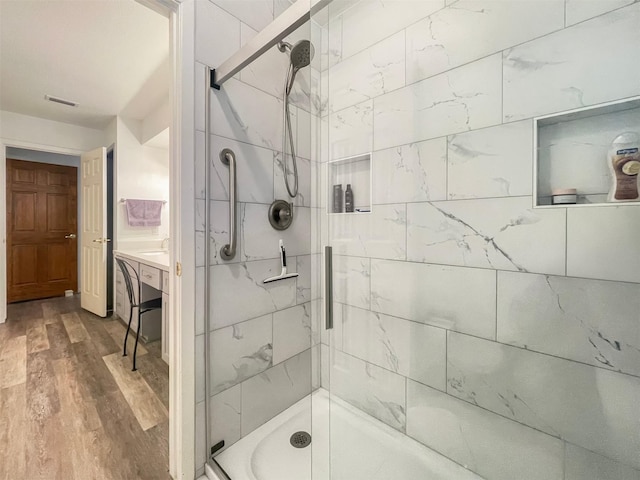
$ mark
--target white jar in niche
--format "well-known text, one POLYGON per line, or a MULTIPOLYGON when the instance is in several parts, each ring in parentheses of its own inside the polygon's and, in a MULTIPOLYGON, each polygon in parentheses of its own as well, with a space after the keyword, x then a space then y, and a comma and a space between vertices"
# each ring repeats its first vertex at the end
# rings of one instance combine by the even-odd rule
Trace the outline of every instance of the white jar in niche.
POLYGON ((552 205, 562 205, 577 204, 577 190, 574 188, 565 188, 561 189, 552 189, 552 205))

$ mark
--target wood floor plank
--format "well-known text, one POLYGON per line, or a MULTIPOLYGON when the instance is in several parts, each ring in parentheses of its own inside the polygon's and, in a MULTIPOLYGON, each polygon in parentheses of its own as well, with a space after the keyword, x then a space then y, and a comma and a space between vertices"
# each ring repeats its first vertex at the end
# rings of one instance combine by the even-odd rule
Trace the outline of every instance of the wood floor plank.
POLYGON ((52 361, 56 380, 56 384, 61 404, 61 409, 66 412, 75 412, 72 417, 74 426, 85 431, 91 431, 100 429, 102 425, 95 406, 95 400, 85 394, 81 384, 82 380, 81 374, 77 368, 76 362, 71 359, 65 358, 52 361))
POLYGON ((48 340, 50 345, 49 350, 53 359, 68 358, 74 355, 71 345, 72 345, 65 328, 58 314, 54 323, 50 323, 46 325, 48 340))
POLYGON ((111 467, 114 480, 121 480, 137 479, 144 480, 169 479, 170 477, 166 474, 168 463, 164 461, 158 446, 156 439, 146 434, 141 428, 122 393, 118 391, 100 398, 96 404, 103 423, 106 435, 110 440, 111 451, 110 460, 117 459, 117 464, 111 467))
POLYGON ((26 419, 25 414, 26 392, 26 382, 18 385, 0 390, 0 480, 13 480, 26 478, 25 448, 26 440, 26 419))
POLYGON ((24 302, 9 304, 7 310, 7 316, 18 323, 24 319, 37 318, 43 318, 42 302, 38 301, 33 301, 31 302, 24 302))
MULTIPOLYGON (((160 456, 163 460, 162 464, 169 466, 169 424, 168 420, 158 424, 145 432, 148 437, 150 443, 154 449, 155 453, 160 456)), ((160 477, 170 479, 169 471, 166 467, 165 476, 160 477)))
POLYGON ((86 395, 94 399, 119 390, 119 386, 102 359, 103 358, 97 356, 92 342, 80 342, 72 345, 75 356, 76 367, 80 373, 82 380, 82 386, 86 391, 86 395))
POLYGON ((7 319, 4 324, 0 325, 3 330, 3 334, 4 338, 11 338, 26 335, 26 323, 22 321, 22 315, 16 313, 15 307, 14 309, 9 308, 15 305, 8 305, 7 312, 7 319))
POLYGON ((20 384, 25 383, 27 374, 27 348, 26 335, 17 337, 6 338, 2 345, 0 345, 0 388, 5 388, 20 384))
POLYGON ((76 343, 87 340, 89 339, 89 335, 77 313, 73 312, 71 313, 66 313, 61 315, 61 318, 71 342, 72 343, 76 343))
POLYGON ((127 359, 117 354, 113 354, 103 357, 103 359, 117 383, 126 400, 143 430, 147 430, 168 418, 168 411, 151 388, 146 382, 139 372, 132 372, 127 359))
POLYGON ((105 328, 104 325, 112 320, 103 319, 101 318, 83 311, 78 313, 97 351, 98 356, 100 357, 114 353, 119 352, 121 348, 121 344, 117 344, 105 328))
POLYGON ((158 356, 152 354, 149 348, 150 354, 139 357, 137 363, 138 370, 147 383, 152 389, 156 395, 161 401, 167 410, 169 409, 169 366, 158 356))
MULTIPOLYGON (((104 327, 118 345, 122 348, 122 347, 126 333, 126 327, 118 320, 113 320, 110 322, 105 322, 104 327)), ((131 331, 127 340, 127 353, 132 356, 133 354, 135 343, 135 332, 131 331)), ((147 354, 148 352, 143 343, 139 341, 137 355, 139 356, 147 354)))
POLYGON ((109 478, 109 473, 104 471, 101 466, 101 451, 105 446, 105 440, 101 421, 93 399, 85 397, 82 392, 80 376, 72 359, 63 358, 53 361, 53 369, 55 374, 61 409, 61 426, 70 446, 70 455, 74 473, 76 479, 109 478))
POLYGON ((73 468, 68 455, 68 447, 67 440, 63 434, 60 416, 60 405, 50 351, 42 351, 28 355, 27 363, 26 411, 28 440, 26 447, 26 476, 29 480, 44 479, 65 479, 73 478, 73 468))
POLYGON ((80 296, 77 295, 73 297, 59 297, 47 299, 41 301, 42 316, 46 319, 53 316, 80 310, 80 296))
POLYGON ((46 326, 42 318, 42 323, 29 327, 26 332, 27 346, 27 354, 34 353, 45 350, 49 350, 49 343, 46 326))

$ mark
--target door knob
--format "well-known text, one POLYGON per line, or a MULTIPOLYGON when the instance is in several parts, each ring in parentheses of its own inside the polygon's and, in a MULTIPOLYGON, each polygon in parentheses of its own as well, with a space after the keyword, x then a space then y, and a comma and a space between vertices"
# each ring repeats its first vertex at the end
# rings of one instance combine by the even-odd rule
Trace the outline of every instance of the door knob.
POLYGON ((70 234, 65 236, 66 239, 73 239, 77 238, 77 235, 75 234, 70 234))
POLYGON ((111 241, 111 239, 107 238, 99 238, 92 241, 95 243, 99 243, 103 244, 111 241))

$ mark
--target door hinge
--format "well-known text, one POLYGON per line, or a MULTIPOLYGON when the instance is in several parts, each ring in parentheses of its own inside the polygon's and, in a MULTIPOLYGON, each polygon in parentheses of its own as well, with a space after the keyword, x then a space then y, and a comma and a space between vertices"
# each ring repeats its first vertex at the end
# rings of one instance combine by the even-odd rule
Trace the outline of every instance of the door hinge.
POLYGON ((176 262, 176 276, 180 277, 182 273, 182 266, 180 262, 176 262))

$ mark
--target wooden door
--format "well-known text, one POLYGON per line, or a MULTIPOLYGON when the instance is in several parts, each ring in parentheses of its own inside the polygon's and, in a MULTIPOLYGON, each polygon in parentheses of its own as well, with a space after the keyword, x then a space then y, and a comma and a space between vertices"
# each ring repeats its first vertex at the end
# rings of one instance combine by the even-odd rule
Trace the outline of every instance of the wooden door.
POLYGON ((105 237, 107 232, 106 195, 107 191, 106 180, 106 148, 101 147, 95 150, 82 154, 81 160, 82 216, 82 262, 81 266, 82 284, 81 307, 101 317, 105 317, 107 313, 107 242, 112 241, 105 237))
POLYGON ((13 302, 64 295, 66 290, 77 291, 77 184, 77 168, 7 159, 7 278, 7 302, 13 302))

